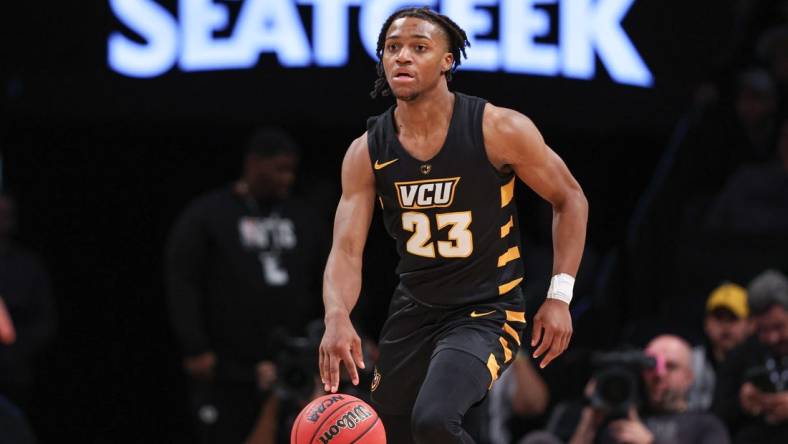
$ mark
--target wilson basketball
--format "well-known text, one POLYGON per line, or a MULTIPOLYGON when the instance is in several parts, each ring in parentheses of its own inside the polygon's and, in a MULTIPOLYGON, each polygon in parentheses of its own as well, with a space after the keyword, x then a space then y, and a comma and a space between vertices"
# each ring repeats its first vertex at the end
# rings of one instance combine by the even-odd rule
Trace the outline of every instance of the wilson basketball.
POLYGON ((376 412, 365 402, 355 397, 345 394, 337 393, 323 396, 314 400, 303 409, 295 420, 291 433, 291 444, 348 444, 352 443, 367 444, 386 444, 384 427, 376 412))

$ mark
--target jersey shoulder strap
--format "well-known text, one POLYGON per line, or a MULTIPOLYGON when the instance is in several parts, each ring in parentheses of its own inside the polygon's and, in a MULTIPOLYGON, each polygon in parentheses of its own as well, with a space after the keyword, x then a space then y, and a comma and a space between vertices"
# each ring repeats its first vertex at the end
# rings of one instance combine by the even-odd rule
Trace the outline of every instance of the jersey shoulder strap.
POLYGON ((377 116, 372 116, 367 119, 366 125, 367 131, 371 130, 374 127, 380 116, 379 115, 377 116))

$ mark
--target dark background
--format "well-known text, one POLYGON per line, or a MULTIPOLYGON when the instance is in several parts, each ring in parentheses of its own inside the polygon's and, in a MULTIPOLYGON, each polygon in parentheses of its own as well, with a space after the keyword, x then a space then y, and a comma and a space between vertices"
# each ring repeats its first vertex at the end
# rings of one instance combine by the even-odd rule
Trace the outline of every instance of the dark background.
MULTIPOLYGON (((374 77, 374 64, 359 47, 354 10, 351 16, 351 60, 348 68, 284 70, 271 55, 263 55, 253 70, 200 73, 171 72, 154 79, 128 79, 106 67, 106 38, 114 30, 126 30, 112 16, 106 1, 94 2, 19 2, 3 6, 2 87, 4 117, 0 128, 4 186, 18 197, 20 212, 19 238, 42 256, 52 276, 59 320, 57 339, 41 364, 32 421, 43 443, 77 439, 82 442, 190 442, 179 353, 169 328, 162 282, 162 249, 171 223, 183 206, 198 194, 236 178, 240 170, 240 146, 254 125, 277 124, 292 132, 305 151, 297 192, 308 197, 330 220, 338 193, 339 164, 349 142, 363 132, 366 117, 383 111, 392 101, 368 99, 374 77)), ((460 71, 450 87, 529 114, 581 183, 590 201, 589 243, 601 256, 623 245, 628 222, 680 115, 687 108, 696 85, 709 77, 730 36, 732 13, 719 2, 638 0, 623 25, 656 78, 655 88, 645 89, 613 84, 600 65, 595 81, 460 71)), ((375 330, 395 281, 393 246, 376 220, 368 247, 377 254, 365 263, 365 276, 376 276, 365 289, 368 328, 375 330)), ((528 190, 520 189, 518 198, 527 236, 548 236, 547 228, 536 220, 529 225, 529 213, 541 211, 536 198, 528 190)))

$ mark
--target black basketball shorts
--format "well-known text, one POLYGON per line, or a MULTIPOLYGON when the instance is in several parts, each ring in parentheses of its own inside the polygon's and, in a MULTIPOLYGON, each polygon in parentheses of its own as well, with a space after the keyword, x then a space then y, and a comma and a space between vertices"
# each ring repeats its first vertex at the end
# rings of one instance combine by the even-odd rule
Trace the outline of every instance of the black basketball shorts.
POLYGON ((447 308, 439 308, 426 306, 397 291, 393 295, 388 317, 382 329, 379 344, 380 356, 375 368, 371 397, 376 409, 390 415, 405 415, 410 414, 432 358, 438 352, 445 349, 453 349, 463 351, 477 358, 489 369, 490 377, 487 389, 491 388, 494 382, 511 363, 519 349, 526 323, 524 312, 524 297, 519 286, 504 295, 477 304, 447 308))

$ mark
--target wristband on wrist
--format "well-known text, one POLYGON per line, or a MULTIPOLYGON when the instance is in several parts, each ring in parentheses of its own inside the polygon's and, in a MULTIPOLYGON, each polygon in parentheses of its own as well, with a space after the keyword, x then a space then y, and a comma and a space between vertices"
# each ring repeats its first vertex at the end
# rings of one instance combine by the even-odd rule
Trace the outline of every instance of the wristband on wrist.
POLYGON ((550 285, 547 294, 547 298, 560 300, 568 304, 571 302, 573 295, 573 289, 575 278, 565 273, 561 273, 552 277, 550 285))

